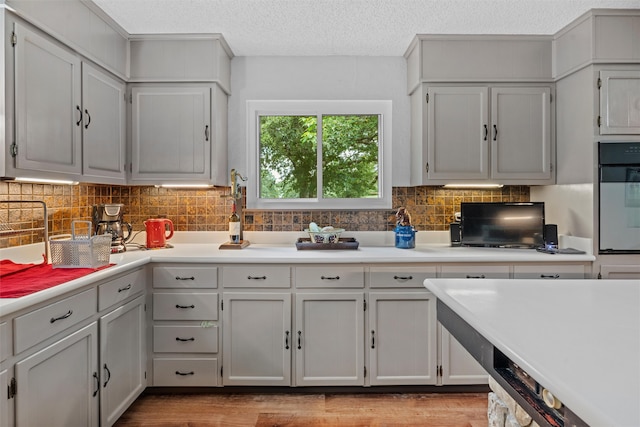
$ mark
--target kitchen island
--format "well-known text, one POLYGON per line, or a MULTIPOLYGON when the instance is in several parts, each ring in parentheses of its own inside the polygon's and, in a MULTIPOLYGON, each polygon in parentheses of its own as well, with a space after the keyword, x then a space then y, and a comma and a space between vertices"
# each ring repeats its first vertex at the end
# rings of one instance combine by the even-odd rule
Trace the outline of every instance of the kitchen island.
POLYGON ((632 280, 565 280, 552 282, 540 280, 492 280, 426 279, 423 285, 439 299, 438 319, 478 358, 490 374, 498 380, 500 375, 493 366, 495 358, 479 347, 483 345, 501 353, 527 373, 542 387, 548 390, 587 425, 600 426, 634 427, 640 425, 640 282, 632 280))

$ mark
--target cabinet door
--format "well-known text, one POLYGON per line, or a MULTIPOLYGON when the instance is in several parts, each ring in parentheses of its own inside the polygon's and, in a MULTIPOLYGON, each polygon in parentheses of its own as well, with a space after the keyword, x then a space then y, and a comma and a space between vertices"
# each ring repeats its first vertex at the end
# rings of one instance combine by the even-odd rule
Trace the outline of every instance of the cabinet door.
POLYGON ((167 182, 173 180, 210 180, 211 127, 210 102, 212 90, 208 87, 185 86, 150 86, 132 87, 132 180, 137 181, 167 182))
POLYGON ((16 380, 10 379, 11 375, 7 369, 0 371, 0 388, 3 392, 0 398, 0 426, 14 426, 14 415, 13 411, 14 407, 13 403, 14 403, 13 397, 9 393, 11 382, 16 380), (7 390, 7 394, 5 394, 3 390, 7 390))
POLYGON ((16 23, 14 28, 16 36, 15 55, 16 135, 17 150, 16 165, 18 169, 75 174, 81 174, 81 132, 80 81, 81 73, 79 60, 75 55, 44 37, 16 23))
POLYGON ((370 302, 368 343, 370 358, 370 385, 380 385, 435 384, 437 359, 436 316, 435 297, 427 291, 408 293, 369 293, 370 302))
POLYGON ((551 112, 550 87, 509 87, 509 88, 491 88, 491 177, 495 179, 551 179, 551 112))
POLYGON ((441 385, 455 385, 488 384, 488 374, 484 369, 458 341, 440 324, 438 324, 440 340, 441 359, 440 364, 442 368, 441 375, 441 385))
POLYGON ((364 385, 364 293, 309 293, 311 294, 296 294, 296 327, 295 331, 296 361, 296 384, 300 386, 323 385, 364 385))
POLYGON ((82 125, 83 133, 82 145, 83 149, 83 175, 90 180, 104 182, 106 178, 114 182, 124 183, 125 179, 125 84, 111 77, 87 63, 82 63, 82 95, 83 121, 82 125))
POLYGON ((223 350, 224 360, 223 379, 224 385, 280 385, 287 386, 291 384, 291 349, 293 345, 293 338, 291 332, 291 295, 287 293, 252 293, 225 293, 223 297, 224 302, 223 319, 223 350))
POLYGON ((609 134, 640 134, 640 71, 600 71, 601 84, 600 109, 600 134, 604 135, 609 134))
POLYGON ((488 87, 429 87, 428 92, 429 97, 428 106, 427 133, 428 155, 428 179, 456 180, 485 179, 489 178, 488 160, 489 118, 488 103, 488 87))
POLYGON ((100 318, 100 350, 101 388, 100 404, 101 410, 101 426, 112 426, 115 422, 146 387, 145 371, 146 359, 146 336, 144 302, 144 296, 141 296, 100 318))
POLYGON ((97 360, 98 332, 96 322, 87 326, 19 362, 15 366, 18 393, 16 395, 16 426, 48 426, 83 427, 99 425, 98 398, 99 385, 97 360))

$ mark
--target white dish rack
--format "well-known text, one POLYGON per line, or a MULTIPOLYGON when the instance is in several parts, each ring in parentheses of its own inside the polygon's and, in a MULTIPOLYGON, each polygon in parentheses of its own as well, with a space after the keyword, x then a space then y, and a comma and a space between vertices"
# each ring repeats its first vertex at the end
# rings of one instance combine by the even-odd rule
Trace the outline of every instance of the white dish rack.
POLYGON ((92 228, 92 223, 89 221, 72 221, 72 234, 54 236, 49 239, 52 268, 97 268, 103 266, 108 265, 110 260, 112 236, 108 234, 91 236, 92 228), (87 234, 76 234, 76 225, 83 224, 87 225, 87 234))

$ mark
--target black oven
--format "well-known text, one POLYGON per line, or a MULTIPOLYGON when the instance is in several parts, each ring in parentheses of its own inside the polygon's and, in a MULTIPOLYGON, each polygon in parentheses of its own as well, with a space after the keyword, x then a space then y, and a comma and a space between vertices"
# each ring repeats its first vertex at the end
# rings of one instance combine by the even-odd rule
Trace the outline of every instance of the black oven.
POLYGON ((600 142, 598 146, 599 172, 598 202, 599 214, 599 254, 621 254, 640 253, 640 142, 600 142))

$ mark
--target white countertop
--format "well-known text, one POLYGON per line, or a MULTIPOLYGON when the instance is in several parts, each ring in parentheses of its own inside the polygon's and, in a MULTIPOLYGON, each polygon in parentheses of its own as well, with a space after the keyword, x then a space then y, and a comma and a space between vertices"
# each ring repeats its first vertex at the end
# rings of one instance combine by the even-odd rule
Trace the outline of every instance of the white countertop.
POLYGON ((568 280, 546 281, 542 280, 452 279, 427 279, 424 286, 472 327, 552 393, 590 426, 640 427, 640 282, 636 280, 568 280))
MULTIPOLYGON (((125 253, 111 255, 110 262, 116 265, 69 282, 16 299, 0 298, 0 315, 5 315, 65 293, 73 291, 96 281, 106 279, 114 275, 151 262, 212 263, 232 264, 237 263, 265 263, 302 264, 325 263, 411 263, 474 262, 542 262, 546 263, 561 262, 591 262, 596 258, 589 254, 577 255, 553 255, 540 253, 530 249, 511 249, 452 247, 446 243, 425 243, 417 244, 415 249, 398 249, 388 242, 389 236, 393 237, 393 233, 385 233, 380 241, 380 233, 362 233, 356 238, 360 243, 358 250, 297 250, 294 243, 299 233, 280 233, 281 241, 277 244, 263 243, 264 234, 250 234, 252 243, 245 249, 220 250, 219 247, 227 233, 213 233, 183 232, 176 234, 170 242, 174 247, 169 249, 147 250, 128 249, 125 253), (371 246, 382 241, 388 246, 371 246)), ((0 259, 10 259, 16 262, 37 262, 41 260, 42 244, 18 248, 4 249, 0 250, 0 259)), ((422 232, 423 236, 429 232, 422 232)))

